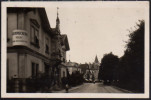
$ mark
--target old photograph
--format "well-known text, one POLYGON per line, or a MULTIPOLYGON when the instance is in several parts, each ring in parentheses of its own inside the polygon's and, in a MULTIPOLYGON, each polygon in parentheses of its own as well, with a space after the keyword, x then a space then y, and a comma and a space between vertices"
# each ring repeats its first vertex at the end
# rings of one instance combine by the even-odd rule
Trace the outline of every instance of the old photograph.
POLYGON ((2 24, 1 22, 2 30, 2 68, 1 73, 2 76, 1 95, 5 97, 51 97, 86 97, 92 98, 99 97, 103 97, 107 98, 114 97, 126 98, 127 96, 130 98, 147 98, 149 95, 149 2, 101 2, 95 1, 97 2, 23 2, 2 2, 2 24))

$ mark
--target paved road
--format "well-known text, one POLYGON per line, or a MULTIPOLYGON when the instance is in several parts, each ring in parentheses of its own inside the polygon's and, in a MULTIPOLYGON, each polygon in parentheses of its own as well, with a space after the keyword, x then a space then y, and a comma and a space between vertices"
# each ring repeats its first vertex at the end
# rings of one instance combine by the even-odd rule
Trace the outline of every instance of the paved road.
MULTIPOLYGON (((69 93, 127 93, 131 92, 123 89, 120 89, 116 87, 105 85, 102 84, 104 83, 94 83, 96 84, 92 83, 83 83, 85 84, 75 87, 74 87, 70 89, 69 88, 69 93)), ((65 90, 61 90, 63 91, 57 91, 60 92, 65 92, 65 90)))

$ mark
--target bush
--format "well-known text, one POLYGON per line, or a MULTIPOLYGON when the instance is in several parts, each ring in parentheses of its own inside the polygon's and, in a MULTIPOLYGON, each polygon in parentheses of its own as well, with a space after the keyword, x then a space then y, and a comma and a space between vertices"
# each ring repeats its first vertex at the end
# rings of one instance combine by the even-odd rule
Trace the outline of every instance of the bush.
POLYGON ((69 76, 69 85, 74 86, 76 86, 82 84, 84 81, 83 74, 79 74, 81 73, 77 71, 73 73, 71 74, 73 75, 69 76))
POLYGON ((11 80, 7 80, 7 92, 10 93, 14 92, 14 80, 12 78, 11 80))
POLYGON ((43 74, 41 74, 40 77, 32 78, 33 79, 30 78, 26 79, 26 84, 28 92, 32 92, 43 91, 47 91, 44 89, 49 89, 51 86, 52 81, 51 80, 50 76, 43 74))

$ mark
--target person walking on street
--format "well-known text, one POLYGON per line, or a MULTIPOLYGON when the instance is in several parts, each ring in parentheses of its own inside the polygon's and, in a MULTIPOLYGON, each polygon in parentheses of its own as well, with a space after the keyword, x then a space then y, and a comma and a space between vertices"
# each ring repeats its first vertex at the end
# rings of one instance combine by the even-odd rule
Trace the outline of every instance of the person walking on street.
POLYGON ((68 85, 68 84, 65 85, 66 93, 68 93, 69 86, 68 85))

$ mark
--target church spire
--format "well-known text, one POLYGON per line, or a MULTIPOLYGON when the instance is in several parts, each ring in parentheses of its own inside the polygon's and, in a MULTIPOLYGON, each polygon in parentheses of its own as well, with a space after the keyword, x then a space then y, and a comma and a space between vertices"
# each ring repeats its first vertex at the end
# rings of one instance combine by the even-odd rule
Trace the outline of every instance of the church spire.
POLYGON ((58 11, 59 7, 57 7, 57 14, 56 25, 56 29, 60 30, 60 23, 58 11))
POLYGON ((96 55, 94 63, 99 63, 97 56, 98 55, 96 55))

